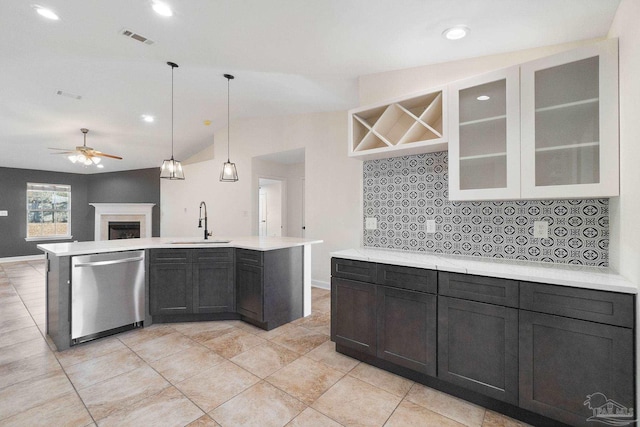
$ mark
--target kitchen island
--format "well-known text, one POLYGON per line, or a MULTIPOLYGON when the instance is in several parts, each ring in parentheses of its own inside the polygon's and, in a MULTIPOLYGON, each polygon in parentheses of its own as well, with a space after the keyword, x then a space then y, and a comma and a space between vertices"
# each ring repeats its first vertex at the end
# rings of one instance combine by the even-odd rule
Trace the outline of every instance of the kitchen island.
MULTIPOLYGON (((130 304, 132 299, 144 307, 138 321, 104 332, 112 333, 132 327, 155 323, 231 319, 241 319, 264 329, 272 329, 282 324, 311 313, 311 245, 323 242, 319 240, 281 237, 257 237, 217 238, 209 240, 186 238, 153 238, 47 244, 37 246, 46 253, 47 271, 47 333, 60 351, 73 345, 102 335, 71 337, 72 324, 85 321, 72 316, 74 280, 72 272, 72 261, 80 256, 103 254, 125 254, 144 251, 144 290, 131 298, 122 298, 122 304, 130 304)), ((96 317, 109 316, 110 308, 101 306, 99 295, 91 304, 81 303, 96 311, 96 317)), ((99 270, 92 276, 109 275, 105 270, 115 262, 97 262, 99 270)), ((82 284, 75 282, 76 288, 82 284)))

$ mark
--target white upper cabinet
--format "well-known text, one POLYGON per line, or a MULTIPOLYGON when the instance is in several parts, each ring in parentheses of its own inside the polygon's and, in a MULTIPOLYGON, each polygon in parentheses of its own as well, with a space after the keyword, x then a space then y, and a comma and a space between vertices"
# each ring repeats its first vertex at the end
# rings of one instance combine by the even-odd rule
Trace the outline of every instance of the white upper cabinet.
POLYGON ((617 39, 611 39, 586 47, 523 64, 521 68, 521 87, 522 171, 521 198, 559 198, 610 197, 619 195, 618 81, 618 62, 617 39))
POLYGON ((520 192, 520 126, 519 103, 519 70, 517 66, 455 82, 449 86, 450 100, 449 108, 450 118, 449 166, 449 199, 454 200, 494 200, 519 198, 520 192))
POLYGON ((409 97, 402 98, 379 105, 354 109, 349 111, 349 156, 366 160, 447 150, 447 126, 446 89, 440 88, 409 97))
POLYGON ((451 200, 484 200, 582 198, 610 197, 619 195, 618 99, 617 40, 613 39, 501 70, 450 84, 449 196, 451 200))

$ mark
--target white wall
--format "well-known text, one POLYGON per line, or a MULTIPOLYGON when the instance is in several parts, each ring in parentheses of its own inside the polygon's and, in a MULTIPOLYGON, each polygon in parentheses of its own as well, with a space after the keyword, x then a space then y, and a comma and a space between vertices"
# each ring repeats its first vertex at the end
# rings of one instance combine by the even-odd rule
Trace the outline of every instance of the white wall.
MULTIPOLYGON (((638 48, 640 44, 640 3, 636 0, 622 0, 620 4, 609 33, 609 37, 619 37, 619 72, 620 152, 620 197, 611 199, 610 224, 611 229, 610 244, 610 255, 612 266, 618 270, 621 274, 637 284, 640 284, 640 226, 637 222, 637 215, 640 210, 640 168, 638 164, 640 160, 640 124, 638 120, 640 116, 640 80, 640 56, 638 48)), ((636 391, 640 390, 640 376, 637 371, 640 367, 640 352, 636 351, 636 391)), ((637 316, 636 331, 636 341, 640 330, 640 316, 637 316)), ((640 408, 640 396, 636 396, 635 409, 640 408)), ((636 306, 640 306, 640 296, 636 301, 636 306)))
POLYGON ((161 180, 161 236, 200 236, 201 231, 197 227, 199 201, 204 200, 208 205, 210 227, 217 236, 240 236, 252 234, 252 217, 257 215, 257 204, 253 200, 252 157, 305 147, 306 217, 306 238, 325 240, 323 244, 314 245, 312 249, 312 279, 316 284, 328 285, 330 278, 330 252, 360 246, 362 233, 362 162, 347 158, 347 113, 343 111, 231 121, 232 134, 230 160, 236 163, 240 180, 235 183, 219 183, 219 176, 222 165, 226 158, 226 129, 215 134, 214 159, 184 166, 186 179, 182 181, 161 180))

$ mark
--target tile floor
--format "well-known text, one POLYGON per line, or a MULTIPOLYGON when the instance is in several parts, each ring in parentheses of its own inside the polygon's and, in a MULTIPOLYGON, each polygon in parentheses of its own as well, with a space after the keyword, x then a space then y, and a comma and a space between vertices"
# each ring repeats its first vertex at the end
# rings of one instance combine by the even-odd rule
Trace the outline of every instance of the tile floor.
POLYGON ((63 352, 55 352, 45 338, 44 261, 0 263, 0 426, 308 426, 525 426, 523 424, 490 411, 336 353, 334 345, 329 339, 330 301, 329 291, 313 288, 313 315, 267 332, 239 321, 228 321, 156 325, 91 342, 63 352))

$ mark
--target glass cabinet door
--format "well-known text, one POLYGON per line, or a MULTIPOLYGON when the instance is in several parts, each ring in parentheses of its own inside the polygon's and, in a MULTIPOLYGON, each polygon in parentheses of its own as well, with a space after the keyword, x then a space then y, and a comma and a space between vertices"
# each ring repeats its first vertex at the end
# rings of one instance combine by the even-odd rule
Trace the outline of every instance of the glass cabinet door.
POLYGON ((519 181, 519 159, 520 155, 519 124, 519 73, 518 66, 460 81, 450 85, 450 114, 449 171, 449 199, 454 200, 501 200, 518 198, 520 194, 519 181))
POLYGON ((617 40, 608 40, 601 43, 521 65, 522 151, 522 198, 561 197, 602 197, 618 195, 617 60, 617 40))

